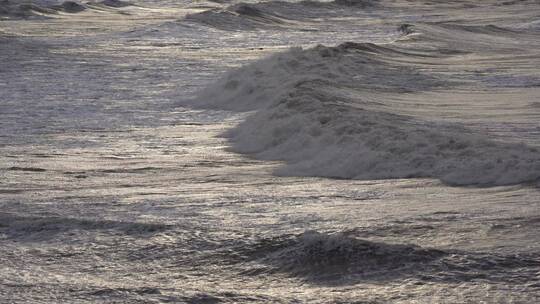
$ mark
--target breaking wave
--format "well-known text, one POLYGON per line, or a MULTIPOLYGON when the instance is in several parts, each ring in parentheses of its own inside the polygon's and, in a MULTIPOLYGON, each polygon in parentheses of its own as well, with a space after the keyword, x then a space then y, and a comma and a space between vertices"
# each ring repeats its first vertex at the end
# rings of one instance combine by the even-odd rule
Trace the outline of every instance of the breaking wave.
MULTIPOLYGON (((311 176, 357 179, 435 178, 450 185, 467 185, 490 186, 516 184, 538 180, 540 176, 540 154, 537 148, 518 143, 505 143, 496 141, 457 124, 426 120, 392 111, 392 104, 385 100, 385 94, 397 94, 449 88, 460 84, 418 72, 412 65, 400 64, 399 59, 452 56, 453 52, 415 52, 389 45, 383 46, 366 43, 348 43, 333 47, 318 46, 310 49, 295 48, 248 65, 227 74, 215 84, 206 89, 191 103, 196 106, 236 111, 258 111, 224 135, 232 140, 232 151, 248 154, 259 159, 284 161, 285 165, 275 170, 278 175, 311 176)), ((500 31, 497 27, 471 29, 477 31, 500 31)))

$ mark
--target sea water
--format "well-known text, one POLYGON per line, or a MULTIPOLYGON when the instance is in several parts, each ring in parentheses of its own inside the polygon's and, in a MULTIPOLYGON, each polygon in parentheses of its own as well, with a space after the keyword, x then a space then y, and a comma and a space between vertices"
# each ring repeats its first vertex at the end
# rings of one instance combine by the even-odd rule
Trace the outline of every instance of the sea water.
POLYGON ((540 300, 540 22, 540 5, 535 1, 248 1, 44 1, 0 1, 0 301, 8 303, 474 303, 534 303, 540 300))

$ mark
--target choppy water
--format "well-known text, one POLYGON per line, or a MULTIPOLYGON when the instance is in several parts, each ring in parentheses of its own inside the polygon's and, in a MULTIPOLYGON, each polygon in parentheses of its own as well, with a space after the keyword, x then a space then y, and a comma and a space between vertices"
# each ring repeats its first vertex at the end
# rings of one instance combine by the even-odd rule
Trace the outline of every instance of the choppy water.
POLYGON ((118 1, 93 2, 31 1, 0 1, 0 302, 13 303, 305 303, 537 303, 540 299, 540 7, 537 1, 336 1, 267 2, 146 0, 126 5, 118 1))

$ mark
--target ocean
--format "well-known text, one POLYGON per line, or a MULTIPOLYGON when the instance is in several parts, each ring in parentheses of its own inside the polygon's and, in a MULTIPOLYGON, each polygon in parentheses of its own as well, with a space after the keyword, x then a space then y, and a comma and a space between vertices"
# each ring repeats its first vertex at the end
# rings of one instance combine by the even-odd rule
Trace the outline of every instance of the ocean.
POLYGON ((335 0, 331 1, 140 0, 118 1, 0 0, 0 303, 540 303, 540 8, 538 1, 335 0))

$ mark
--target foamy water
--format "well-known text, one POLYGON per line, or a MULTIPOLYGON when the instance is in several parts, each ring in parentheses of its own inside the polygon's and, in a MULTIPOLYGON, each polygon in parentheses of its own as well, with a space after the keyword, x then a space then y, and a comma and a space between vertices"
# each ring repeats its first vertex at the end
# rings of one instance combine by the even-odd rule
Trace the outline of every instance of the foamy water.
POLYGON ((8 1, 0 2, 0 301, 8 303, 163 303, 480 303, 536 303, 540 298, 539 198, 540 158, 540 6, 534 1, 435 2, 377 1, 140 1, 128 3, 117 1, 8 1))

